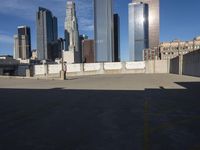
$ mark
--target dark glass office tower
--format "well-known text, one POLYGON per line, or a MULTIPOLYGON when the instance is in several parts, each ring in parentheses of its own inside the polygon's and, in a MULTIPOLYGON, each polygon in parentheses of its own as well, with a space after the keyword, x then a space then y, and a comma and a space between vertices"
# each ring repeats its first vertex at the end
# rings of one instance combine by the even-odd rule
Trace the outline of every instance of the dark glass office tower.
POLYGON ((114 61, 114 53, 113 49, 114 45, 113 30, 113 4, 112 0, 94 0, 94 28, 95 46, 95 54, 96 62, 110 62, 114 61))
POLYGON ((152 48, 157 47, 159 45, 160 41, 160 0, 133 0, 133 2, 142 2, 146 4, 148 4, 149 10, 149 47, 152 48))
POLYGON ((52 51, 51 46, 52 42, 56 41, 58 37, 57 22, 57 18, 53 16, 51 11, 47 9, 39 7, 39 9, 37 13, 36 21, 37 27, 37 49, 38 59, 41 60, 47 60, 52 58, 51 55, 52 51))
POLYGON ((120 19, 118 14, 114 14, 114 60, 115 62, 119 62, 120 60, 120 19))
POLYGON ((24 59, 22 60, 29 59, 31 56, 31 34, 30 27, 24 26, 19 26, 18 29, 18 34, 14 36, 15 41, 14 48, 14 58, 17 59, 24 59))
POLYGON ((143 50, 149 47, 149 38, 148 33, 149 35, 148 10, 148 5, 143 3, 130 3, 129 6, 129 55, 130 61, 142 61, 143 59, 143 50))

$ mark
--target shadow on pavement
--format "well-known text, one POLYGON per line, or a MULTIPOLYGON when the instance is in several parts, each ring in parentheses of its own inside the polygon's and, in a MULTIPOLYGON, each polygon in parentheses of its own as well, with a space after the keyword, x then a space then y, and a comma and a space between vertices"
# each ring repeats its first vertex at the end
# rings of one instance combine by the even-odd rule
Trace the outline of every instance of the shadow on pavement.
POLYGON ((162 150, 200 150, 200 83, 176 83, 187 89, 177 89, 169 90, 162 87, 159 89, 147 89, 143 91, 127 91, 95 90, 75 90, 53 89, 46 90, 26 89, 0 89, 0 150, 10 150, 14 149, 25 150, 162 150))

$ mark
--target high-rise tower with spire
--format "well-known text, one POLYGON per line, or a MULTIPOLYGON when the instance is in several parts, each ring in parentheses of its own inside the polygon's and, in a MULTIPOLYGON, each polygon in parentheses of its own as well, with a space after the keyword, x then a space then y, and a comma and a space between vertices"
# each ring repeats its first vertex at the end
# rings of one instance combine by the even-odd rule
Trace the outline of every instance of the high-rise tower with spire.
POLYGON ((65 36, 66 42, 65 47, 64 58, 67 63, 79 63, 80 61, 81 56, 80 55, 79 42, 79 38, 78 23, 76 15, 75 2, 72 0, 68 0, 67 3, 66 13, 65 24, 65 36))

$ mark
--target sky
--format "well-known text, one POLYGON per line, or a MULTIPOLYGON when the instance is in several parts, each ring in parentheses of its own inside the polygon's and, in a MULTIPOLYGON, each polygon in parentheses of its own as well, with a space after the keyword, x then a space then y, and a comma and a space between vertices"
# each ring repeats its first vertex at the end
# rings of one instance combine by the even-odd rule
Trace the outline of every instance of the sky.
MULTIPOLYGON (((64 22, 66 14, 66 0, 1 0, 0 9, 0 54, 6 54, 13 55, 13 45, 14 41, 13 36, 17 31, 17 26, 26 25, 31 27, 32 49, 36 49, 36 12, 39 6, 44 7, 52 11, 53 15, 58 18, 58 25, 59 37, 63 38, 64 32, 64 22)), ((190 40, 199 35, 200 35, 200 21, 199 14, 200 0, 160 0, 160 40, 162 42, 167 41, 171 41, 175 39, 186 40, 190 40)), ((87 34, 89 38, 93 38, 93 0, 75 0, 79 27, 80 34, 87 34)), ((122 60, 128 60, 128 4, 132 0, 114 0, 114 12, 119 14, 121 23, 120 21, 121 49, 121 56, 122 60)))

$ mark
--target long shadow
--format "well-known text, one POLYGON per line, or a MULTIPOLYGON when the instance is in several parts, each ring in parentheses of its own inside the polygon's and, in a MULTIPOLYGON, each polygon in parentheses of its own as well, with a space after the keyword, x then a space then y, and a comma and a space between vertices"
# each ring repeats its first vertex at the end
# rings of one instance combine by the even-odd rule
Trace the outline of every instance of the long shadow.
POLYGON ((168 90, 161 87, 161 89, 147 89, 143 91, 122 91, 100 90, 75 90, 53 89, 48 90, 24 89, 0 89, 0 150, 11 150, 15 149, 24 150, 144 150, 200 150, 200 144, 200 83, 176 83, 187 89, 178 89, 168 90))

